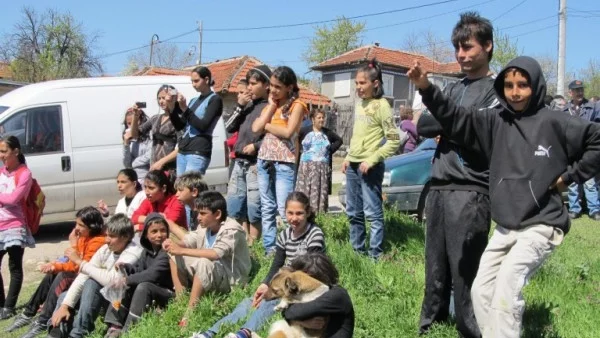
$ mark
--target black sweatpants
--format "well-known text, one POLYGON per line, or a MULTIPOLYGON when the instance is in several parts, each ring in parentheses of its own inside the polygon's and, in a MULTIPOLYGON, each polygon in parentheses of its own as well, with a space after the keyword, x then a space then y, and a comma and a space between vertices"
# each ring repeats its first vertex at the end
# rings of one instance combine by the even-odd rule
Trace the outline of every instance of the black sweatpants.
POLYGON ((136 323, 147 309, 152 306, 166 307, 170 299, 174 298, 174 291, 148 282, 139 283, 136 288, 130 288, 122 300, 120 309, 117 311, 113 306, 109 305, 105 317, 105 323, 123 327, 123 332, 126 332, 130 326, 136 323))
POLYGON ((8 260, 10 276, 10 282, 8 292, 5 297, 4 288, 4 284, 1 274, 0 277, 0 307, 6 307, 4 308, 14 309, 23 283, 23 260, 24 248, 20 246, 10 246, 4 250, 0 250, 0 267, 3 257, 8 253, 8 260))
POLYGON ((428 195, 427 212, 425 293, 422 305, 420 324, 420 332, 425 333, 434 322, 447 321, 449 314, 450 295, 453 288, 457 329, 461 337, 481 337, 472 306, 470 293, 472 284, 477 272, 481 256, 487 244, 491 220, 489 197, 487 195, 472 191, 440 190, 432 189, 428 195))
POLYGON ((73 282, 77 275, 75 272, 61 272, 55 275, 48 274, 41 282, 33 296, 25 306, 24 314, 28 316, 32 316, 36 314, 39 306, 43 303, 43 307, 37 320, 39 323, 46 324, 51 317, 56 307, 60 295, 67 290, 73 282))

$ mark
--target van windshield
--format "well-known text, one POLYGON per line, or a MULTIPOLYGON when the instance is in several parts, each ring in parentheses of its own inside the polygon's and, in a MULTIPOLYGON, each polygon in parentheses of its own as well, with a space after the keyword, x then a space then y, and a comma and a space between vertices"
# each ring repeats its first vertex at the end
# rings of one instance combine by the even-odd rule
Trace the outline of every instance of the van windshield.
POLYGON ((0 106, 0 114, 1 114, 9 108, 10 107, 4 106, 0 106))

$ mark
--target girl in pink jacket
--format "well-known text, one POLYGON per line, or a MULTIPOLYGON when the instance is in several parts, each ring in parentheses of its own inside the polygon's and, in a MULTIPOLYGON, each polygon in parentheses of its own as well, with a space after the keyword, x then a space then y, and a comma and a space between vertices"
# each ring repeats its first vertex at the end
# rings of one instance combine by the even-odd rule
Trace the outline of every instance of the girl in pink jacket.
POLYGON ((8 253, 9 259, 9 268, 11 279, 8 293, 5 298, 3 279, 0 275, 0 321, 9 318, 15 315, 14 310, 23 280, 23 256, 25 247, 34 247, 34 240, 25 220, 25 216, 22 207, 22 202, 29 193, 32 183, 32 175, 25 163, 25 158, 21 151, 20 143, 17 137, 10 136, 0 141, 0 160, 4 165, 0 170, 0 265, 4 256, 8 253))

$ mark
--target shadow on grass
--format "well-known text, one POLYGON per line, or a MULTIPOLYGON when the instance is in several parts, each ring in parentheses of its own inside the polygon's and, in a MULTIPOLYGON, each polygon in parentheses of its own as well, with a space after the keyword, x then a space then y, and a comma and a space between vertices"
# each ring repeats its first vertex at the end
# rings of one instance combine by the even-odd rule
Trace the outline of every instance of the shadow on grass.
POLYGON ((562 338, 555 329, 552 322, 553 311, 557 307, 551 303, 533 303, 526 306, 523 322, 524 331, 523 332, 523 338, 562 338))

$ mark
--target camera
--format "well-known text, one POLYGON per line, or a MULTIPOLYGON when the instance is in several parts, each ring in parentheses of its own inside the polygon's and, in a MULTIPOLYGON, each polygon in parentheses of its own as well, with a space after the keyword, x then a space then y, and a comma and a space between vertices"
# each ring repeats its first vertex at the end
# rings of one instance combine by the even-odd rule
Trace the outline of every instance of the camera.
POLYGON ((134 104, 138 107, 136 108, 145 108, 147 107, 146 102, 137 102, 134 104))
POLYGON ((174 97, 178 95, 178 91, 175 89, 169 89, 168 93, 170 96, 174 96, 174 97))

